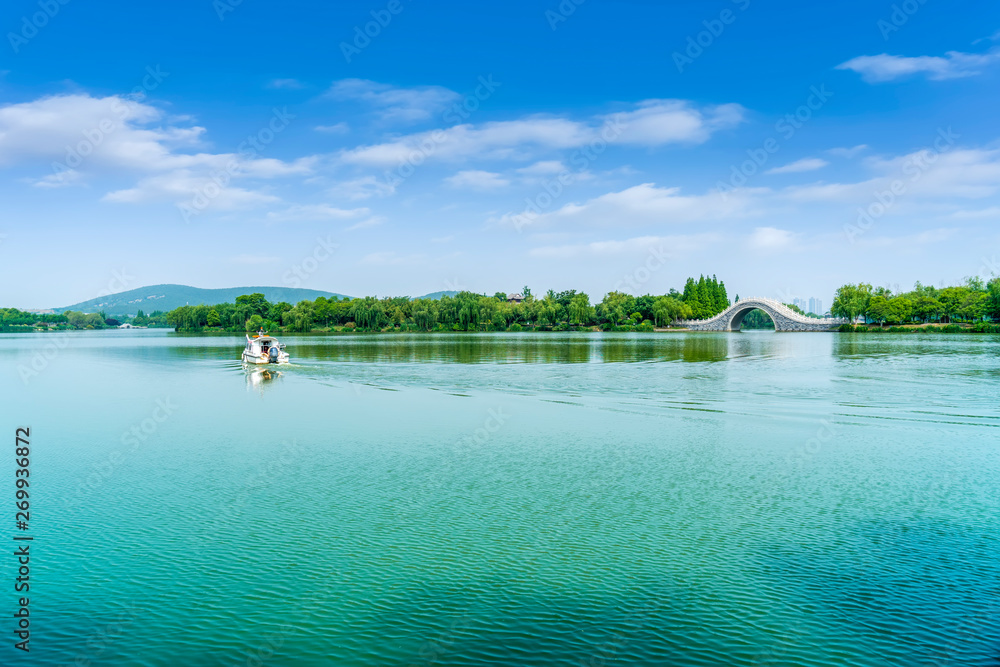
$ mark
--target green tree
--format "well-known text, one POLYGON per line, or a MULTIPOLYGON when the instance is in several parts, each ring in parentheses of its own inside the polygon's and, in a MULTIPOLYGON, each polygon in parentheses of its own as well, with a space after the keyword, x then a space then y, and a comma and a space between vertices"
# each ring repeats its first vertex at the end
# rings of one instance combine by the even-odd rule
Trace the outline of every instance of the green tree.
MULTIPOLYGON (((720 281, 718 284, 717 293, 719 301, 718 300, 717 312, 721 312, 727 309, 731 305, 728 296, 724 282, 720 281)), ((715 277, 713 274, 713 280, 715 277)))
POLYGON ((264 294, 260 293, 254 293, 249 295, 241 295, 236 298, 236 304, 246 306, 252 314, 256 314, 260 315, 262 319, 268 315, 270 306, 269 302, 266 299, 264 294))
POLYGON ((940 316, 942 309, 941 303, 935 298, 924 293, 921 294, 912 299, 913 311, 914 316, 926 323, 940 316))
POLYGON ((358 326, 370 329, 379 330, 386 319, 382 304, 376 297, 365 297, 361 299, 355 299, 352 303, 350 314, 358 326))
POLYGON ((984 305, 985 314, 995 322, 1000 321, 1000 277, 989 280, 986 286, 986 299, 984 305))
POLYGON ((413 313, 414 322, 418 328, 429 331, 434 327, 437 322, 437 309, 432 302, 421 300, 415 307, 413 313))
POLYGON ((962 305, 971 291, 965 286, 958 286, 944 288, 938 292, 937 298, 941 306, 941 313, 944 319, 950 323, 955 315, 960 313, 962 305))
POLYGON ((635 299, 630 295, 622 292, 615 291, 607 293, 597 308, 598 315, 603 321, 616 326, 623 322, 629 316, 627 315, 635 310, 634 305, 635 299))
POLYGON ((577 294, 576 290, 566 290, 553 295, 557 303, 564 308, 568 308, 573 299, 577 294))
POLYGON ((653 308, 653 314, 656 324, 660 326, 665 326, 674 322, 680 319, 685 319, 692 316, 692 310, 687 304, 675 298, 668 296, 662 296, 656 299, 653 308))
POLYGON ((584 293, 575 293, 572 297, 568 305, 567 310, 571 324, 580 325, 589 322, 593 316, 592 314, 593 310, 590 304, 589 296, 584 293))
POLYGON ((510 324, 514 322, 515 314, 515 309, 514 305, 504 301, 498 303, 494 316, 494 322, 498 328, 505 328, 510 324))
POLYGON ((478 320, 481 325, 495 326, 495 319, 499 303, 495 298, 485 296, 478 298, 479 313, 478 320))
POLYGON ((892 319, 892 309, 890 300, 880 294, 875 294, 870 300, 868 310, 868 316, 873 320, 883 326, 885 322, 892 319))
POLYGON ((910 298, 903 295, 893 297, 890 301, 890 313, 889 320, 893 322, 901 323, 907 323, 912 319, 913 309, 913 304, 910 298))
POLYGON ((857 318, 867 314, 872 291, 872 285, 861 283, 857 285, 846 284, 837 290, 830 312, 836 317, 843 317, 853 323, 857 318))
POLYGON ((461 291, 455 298, 455 305, 457 318, 456 323, 465 331, 474 330, 478 327, 480 320, 480 295, 466 291, 461 291))
MULTIPOLYGON (((281 321, 283 314, 293 309, 293 306, 286 302, 280 302, 275 304, 269 305, 267 313, 262 315, 262 316, 274 321, 281 321)), ((299 303, 309 303, 311 302, 306 301, 305 301, 299 303)))
POLYGON ((545 297, 541 300, 537 315, 537 319, 538 323, 544 326, 554 326, 559 320, 559 304, 553 291, 549 290, 545 297))
POLYGON ((968 321, 980 321, 987 314, 988 294, 986 291, 972 291, 970 290, 967 295, 958 311, 961 317, 968 321))
POLYGON ((293 331, 300 332, 310 331, 313 325, 312 310, 310 302, 306 301, 302 301, 294 307, 287 311, 282 312, 282 322, 293 331))

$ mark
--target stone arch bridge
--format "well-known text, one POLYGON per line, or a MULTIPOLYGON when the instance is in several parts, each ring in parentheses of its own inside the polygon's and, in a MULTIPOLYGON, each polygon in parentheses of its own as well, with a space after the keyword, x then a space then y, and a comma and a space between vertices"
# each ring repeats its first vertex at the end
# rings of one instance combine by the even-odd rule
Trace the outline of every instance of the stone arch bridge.
POLYGON ((837 328, 847 320, 828 318, 817 319, 800 315, 781 302, 773 299, 755 297, 740 300, 721 313, 709 319, 701 320, 680 320, 675 324, 693 331, 739 331, 746 315, 753 310, 758 309, 764 311, 774 322, 776 331, 829 331, 837 328))

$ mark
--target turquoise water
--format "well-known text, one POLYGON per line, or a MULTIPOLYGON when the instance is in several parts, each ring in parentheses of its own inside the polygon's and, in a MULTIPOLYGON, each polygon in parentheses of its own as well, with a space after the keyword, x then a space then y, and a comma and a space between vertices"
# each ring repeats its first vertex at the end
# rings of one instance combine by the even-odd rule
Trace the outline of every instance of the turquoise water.
MULTIPOLYGON (((1000 659, 1000 337, 791 334, 502 334, 422 336, 284 337, 294 363, 273 374, 242 369, 240 338, 116 332, 0 336, 5 365, 3 429, 32 428, 32 649, 28 665, 999 665, 1000 659)), ((13 558, 0 562, 0 605, 14 611, 13 558)), ((23 658, 8 638, 0 649, 0 664, 23 658)), ((3 457, 0 474, 13 479, 13 456, 3 457)))

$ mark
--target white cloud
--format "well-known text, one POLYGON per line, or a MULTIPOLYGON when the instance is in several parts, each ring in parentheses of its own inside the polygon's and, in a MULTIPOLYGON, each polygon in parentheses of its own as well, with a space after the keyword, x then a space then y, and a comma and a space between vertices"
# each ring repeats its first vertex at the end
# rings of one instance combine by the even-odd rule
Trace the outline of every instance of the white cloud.
POLYGON ((691 103, 683 100, 668 100, 654 99, 640 102, 635 110, 605 117, 609 124, 622 124, 620 143, 652 146, 673 143, 704 143, 716 131, 729 128, 741 123, 744 117, 744 108, 737 104, 728 104, 700 109, 695 108, 691 103))
POLYGON ((344 79, 333 84, 327 94, 331 98, 344 101, 359 101, 375 109, 379 118, 387 122, 414 123, 428 120, 452 105, 460 98, 459 94, 446 88, 438 86, 423 86, 404 88, 362 79, 344 79))
POLYGON ((160 201, 170 201, 180 203, 190 203, 201 197, 207 202, 205 208, 227 210, 251 208, 258 205, 279 202, 280 198, 264 190, 253 190, 235 185, 236 181, 243 179, 268 179, 310 173, 314 158, 301 158, 292 163, 287 163, 273 159, 257 159, 245 160, 234 154, 200 155, 191 163, 195 169, 181 168, 170 169, 160 174, 141 179, 132 187, 107 193, 101 200, 118 203, 140 203, 160 201), (230 175, 230 182, 219 185, 221 172, 230 175))
POLYGON ((805 158, 779 167, 773 168, 765 172, 769 174, 778 174, 797 173, 811 171, 821 169, 829 164, 827 161, 819 158, 805 158))
POLYGON ((297 90, 305 87, 303 83, 293 78, 278 78, 270 81, 267 85, 268 88, 275 89, 297 90))
POLYGON ((953 51, 947 52, 946 57, 930 56, 907 57, 884 54, 872 56, 858 56, 839 65, 835 69, 856 71, 864 80, 870 83, 879 83, 917 74, 925 74, 930 80, 941 80, 966 77, 979 74, 981 69, 1000 58, 1000 51, 995 50, 985 54, 970 54, 953 51))
MULTIPOLYGON (((215 157, 230 160, 236 159, 238 163, 236 170, 237 175, 259 178, 273 178, 297 175, 306 175, 312 173, 320 158, 313 156, 299 158, 292 162, 286 162, 272 158, 240 159, 236 155, 228 154, 223 154, 215 157)), ((217 160, 221 164, 221 159, 217 160)))
POLYGON ((368 228, 380 225, 385 222, 385 218, 380 216, 375 216, 347 227, 347 231, 352 231, 365 228, 368 228))
POLYGON ((944 153, 927 150, 919 151, 887 160, 875 160, 871 162, 872 167, 892 178, 901 178, 907 185, 907 194, 923 198, 984 198, 1000 193, 1000 149, 960 149, 956 148, 944 153))
POLYGON ((754 214, 751 204, 754 191, 749 189, 735 191, 725 198, 713 193, 702 195, 682 195, 679 188, 660 188, 651 183, 644 183, 619 192, 607 193, 580 204, 571 203, 551 212, 507 214, 492 222, 510 225, 520 228, 526 225, 534 227, 556 224, 565 224, 589 226, 625 226, 649 224, 667 224, 726 219, 754 214))
POLYGON ((52 172, 32 178, 36 186, 49 188, 84 182, 95 176, 120 175, 141 177, 134 186, 107 193, 103 201, 135 203, 165 199, 181 202, 189 201, 213 182, 213 176, 225 171, 231 181, 209 205, 229 209, 277 201, 273 195, 236 185, 238 180, 271 179, 310 173, 317 161, 316 157, 307 157, 291 162, 234 153, 204 153, 201 144, 205 129, 198 126, 180 126, 175 123, 189 122, 186 116, 167 117, 156 107, 128 98, 115 96, 96 98, 83 93, 45 97, 29 102, 0 106, 0 166, 19 164, 35 165, 52 172))
MULTIPOLYGON (((1000 149, 952 149, 942 153, 920 151, 893 157, 864 160, 863 166, 869 173, 867 178, 849 182, 819 182, 782 188, 741 188, 727 192, 725 198, 714 191, 706 194, 685 194, 679 188, 659 187, 649 182, 582 201, 571 202, 540 209, 536 206, 488 219, 488 223, 523 229, 559 231, 598 227, 655 226, 690 223, 711 223, 759 218, 765 214, 772 220, 800 219, 805 215, 817 220, 828 220, 839 228, 838 215, 843 220, 856 218, 858 208, 890 200, 885 214, 939 218, 954 213, 958 199, 986 199, 992 205, 1000 194, 1000 149)), ((776 226, 761 226, 748 241, 755 248, 773 248, 794 240, 787 231, 776 226)), ((954 216, 990 219, 993 209, 984 206, 981 213, 965 213, 954 216)))
POLYGON ((593 118, 586 122, 545 116, 534 116, 516 120, 491 122, 479 125, 467 124, 404 136, 385 143, 359 147, 340 153, 340 160, 345 163, 379 167, 395 166, 407 161, 485 159, 531 159, 535 152, 579 148, 597 141, 648 146, 676 143, 700 143, 706 141, 715 131, 735 125, 743 119, 743 107, 733 104, 697 109, 688 102, 676 100, 649 100, 639 104, 634 110, 612 115, 593 118))
POLYGON ((510 185, 510 181, 504 178, 500 174, 479 170, 468 170, 461 171, 452 176, 445 179, 446 182, 453 187, 460 188, 466 188, 478 190, 493 190, 506 187, 510 185))
POLYGON ((468 124, 411 135, 386 143, 360 147, 341 153, 341 160, 346 163, 370 166, 395 166, 407 161, 422 161, 435 158, 451 160, 461 160, 469 158, 490 159, 505 159, 528 156, 528 150, 537 148, 562 149, 581 146, 593 137, 591 128, 582 124, 562 119, 532 118, 523 120, 492 122, 477 126, 468 124))
POLYGON ((527 176, 548 176, 557 174, 567 169, 562 162, 558 160, 547 160, 537 162, 527 167, 520 168, 516 170, 519 174, 527 176))
POLYGON ((850 183, 825 183, 821 182, 804 185, 791 186, 780 191, 778 196, 789 201, 799 203, 813 202, 842 203, 859 203, 864 200, 872 198, 877 189, 888 184, 888 180, 879 178, 850 183))
POLYGON ((274 211, 267 214, 268 220, 277 221, 320 220, 349 220, 370 215, 371 211, 367 208, 343 209, 326 204, 317 204, 313 205, 295 205, 281 211, 274 211))
POLYGON ((783 250, 788 248, 793 245, 796 235, 790 231, 780 229, 773 227, 757 227, 749 238, 749 245, 753 248, 759 250, 783 250))
POLYGON ((587 170, 572 170, 559 160, 544 160, 525 167, 514 170, 518 177, 518 182, 524 185, 530 185, 544 187, 547 183, 551 184, 556 179, 563 185, 569 185, 575 183, 591 180, 595 178, 594 174, 587 170))
POLYGON ((831 155, 850 159, 858 155, 868 149, 867 144, 860 144, 852 147, 838 147, 827 150, 826 152, 831 155))
MULTIPOLYGON (((134 204, 158 201, 189 202, 198 193, 203 192, 214 183, 208 175, 182 169, 141 179, 134 187, 110 192, 102 196, 102 201, 117 203, 130 203, 134 204)), ((263 191, 254 191, 230 185, 229 187, 218 189, 218 194, 210 199, 206 208, 221 210, 231 210, 252 208, 264 204, 271 204, 280 201, 278 197, 263 191)))
POLYGON ((1000 206, 995 206, 984 209, 974 210, 961 210, 953 212, 950 217, 957 219, 995 219, 1000 220, 1000 206))
MULTIPOLYGON (((116 96, 97 98, 82 94, 43 97, 34 101, 0 106, 0 165, 9 165, 26 161, 60 162, 68 168, 77 169, 81 165, 124 168, 147 171, 176 166, 180 157, 172 152, 180 147, 197 147, 205 130, 200 127, 151 126, 163 119, 163 113, 155 107, 116 96)), ((200 159, 197 155, 183 156, 190 161, 200 159)))
POLYGON ((975 199, 989 197, 1000 192, 1000 149, 964 149, 954 148, 947 152, 923 150, 890 158, 869 158, 865 164, 875 175, 865 180, 847 183, 817 183, 786 188, 776 198, 794 202, 817 202, 859 204, 875 201, 877 194, 890 191, 894 183, 902 188, 902 193, 895 197, 894 211, 899 209, 898 203, 911 200, 966 198, 975 199))
POLYGON ((621 240, 609 240, 584 243, 542 246, 529 250, 529 256, 538 258, 565 259, 581 257, 609 257, 648 252, 652 249, 658 250, 662 249, 669 254, 695 252, 720 242, 723 237, 717 234, 708 234, 658 236, 644 236, 621 240))
POLYGON ((47 188, 57 188, 66 187, 71 185, 78 184, 82 181, 82 173, 73 169, 66 169, 68 170, 58 172, 45 176, 38 180, 24 179, 36 187, 47 188))
POLYGON ((974 45, 987 41, 1000 41, 1000 31, 998 31, 987 37, 975 39, 972 43, 974 45))
POLYGON ((319 132, 331 134, 344 134, 348 133, 350 129, 348 124, 345 122, 340 122, 332 125, 320 125, 315 127, 314 130, 319 132))
POLYGON ((337 183, 328 192, 335 196, 353 200, 364 200, 374 196, 383 197, 393 194, 396 186, 385 179, 380 179, 374 176, 366 176, 337 183))

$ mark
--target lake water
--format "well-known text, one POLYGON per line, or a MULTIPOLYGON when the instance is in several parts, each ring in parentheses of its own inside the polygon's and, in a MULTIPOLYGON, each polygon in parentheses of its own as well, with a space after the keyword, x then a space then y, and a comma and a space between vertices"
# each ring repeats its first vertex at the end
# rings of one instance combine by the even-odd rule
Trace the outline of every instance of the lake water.
MULTIPOLYGON (((523 334, 285 337, 293 363, 271 373, 243 370, 238 337, 189 337, 161 331, 2 335, 4 428, 32 427, 31 664, 226 665, 999 665, 1000 653, 1000 337, 972 335, 700 334, 523 334)), ((3 558, 0 607, 14 612, 13 556, 3 558)), ((12 617, 4 610, 0 664, 24 657, 12 649, 12 617)), ((13 516, 13 452, 2 460, 4 505, 13 516)))

